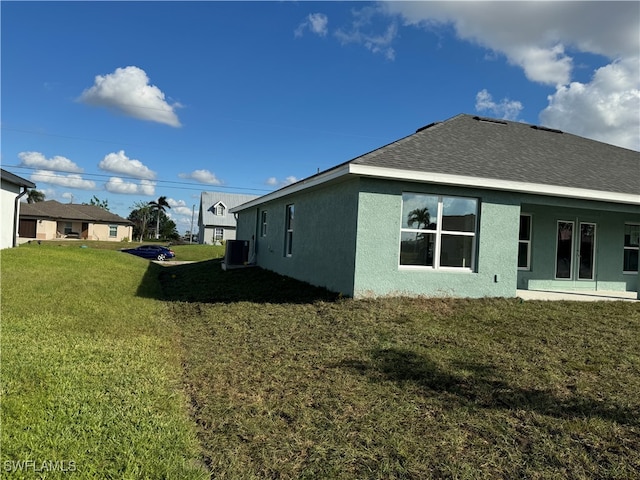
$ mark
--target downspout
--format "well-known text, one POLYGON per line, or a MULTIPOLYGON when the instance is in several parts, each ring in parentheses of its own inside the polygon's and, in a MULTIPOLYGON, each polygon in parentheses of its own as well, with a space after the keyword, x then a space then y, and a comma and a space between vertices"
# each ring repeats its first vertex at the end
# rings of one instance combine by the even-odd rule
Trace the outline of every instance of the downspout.
POLYGON ((19 215, 19 204, 20 200, 28 191, 28 187, 22 187, 25 189, 15 198, 14 207, 14 214, 13 237, 13 242, 12 247, 17 247, 17 242, 19 215))

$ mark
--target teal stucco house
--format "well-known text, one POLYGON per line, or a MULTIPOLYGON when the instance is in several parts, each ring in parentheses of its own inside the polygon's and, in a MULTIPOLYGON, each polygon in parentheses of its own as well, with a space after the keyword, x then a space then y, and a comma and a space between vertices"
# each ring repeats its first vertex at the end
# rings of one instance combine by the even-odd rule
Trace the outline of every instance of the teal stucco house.
POLYGON ((518 289, 577 291, 639 291, 638 258, 640 231, 640 153, 544 127, 462 114, 421 128, 413 134, 303 180, 231 209, 237 216, 237 238, 250 241, 251 257, 257 266, 356 298, 391 295, 473 297, 515 297, 518 289))

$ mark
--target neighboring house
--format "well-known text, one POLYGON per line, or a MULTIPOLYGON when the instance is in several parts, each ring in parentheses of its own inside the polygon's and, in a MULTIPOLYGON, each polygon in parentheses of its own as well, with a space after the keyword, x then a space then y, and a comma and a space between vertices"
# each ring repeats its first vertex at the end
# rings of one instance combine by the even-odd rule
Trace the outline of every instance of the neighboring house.
POLYGON ((251 241, 256 265, 350 296, 411 295, 469 297, 515 297, 517 289, 639 291, 638 254, 640 231, 640 153, 543 127, 460 114, 444 122, 431 124, 404 138, 233 209, 238 216, 238 239, 251 241))
POLYGON ((227 240, 234 240, 236 237, 236 218, 229 210, 234 207, 257 198, 257 195, 250 195, 219 192, 202 192, 201 196, 198 219, 198 225, 199 229, 198 238, 198 243, 203 244, 217 244, 227 240))
POLYGON ((17 244, 17 223, 19 216, 21 202, 19 199, 27 193, 27 189, 36 187, 35 184, 23 178, 9 172, 0 168, 1 187, 0 200, 1 219, 0 228, 0 249, 15 247, 17 244))
POLYGON ((63 238, 76 238, 89 240, 112 241, 132 240, 133 223, 132 222, 100 207, 92 205, 70 204, 64 204, 53 200, 29 204, 23 203, 20 214, 19 231, 21 240, 29 239, 48 240, 63 238))

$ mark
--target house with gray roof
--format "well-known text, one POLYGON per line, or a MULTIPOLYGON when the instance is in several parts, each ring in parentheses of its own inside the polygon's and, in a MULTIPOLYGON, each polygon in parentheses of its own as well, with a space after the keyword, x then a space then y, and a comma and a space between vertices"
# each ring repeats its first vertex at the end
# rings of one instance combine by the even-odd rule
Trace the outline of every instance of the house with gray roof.
POLYGON ((638 254, 640 234, 640 153, 540 126, 462 114, 418 129, 415 133, 329 169, 232 209, 238 216, 238 239, 250 241, 255 265, 354 297, 399 295, 455 297, 515 297, 518 289, 570 291, 639 291, 638 254))
POLYGON ((108 241, 128 241, 132 239, 133 225, 131 221, 95 205, 65 204, 52 200, 29 204, 23 204, 20 212, 19 233, 21 241, 36 240, 71 239, 78 239, 108 241))
POLYGON ((34 183, 10 172, 0 168, 0 178, 1 182, 0 195, 0 207, 1 211, 0 220, 0 249, 8 248, 17 246, 17 235, 18 231, 17 226, 21 204, 20 199, 27 193, 28 189, 37 187, 34 183))
POLYGON ((236 237, 236 218, 229 210, 258 197, 255 195, 241 194, 222 192, 202 192, 200 202, 198 218, 198 225, 199 229, 198 238, 198 243, 203 244, 218 244, 228 240, 234 240, 236 237))

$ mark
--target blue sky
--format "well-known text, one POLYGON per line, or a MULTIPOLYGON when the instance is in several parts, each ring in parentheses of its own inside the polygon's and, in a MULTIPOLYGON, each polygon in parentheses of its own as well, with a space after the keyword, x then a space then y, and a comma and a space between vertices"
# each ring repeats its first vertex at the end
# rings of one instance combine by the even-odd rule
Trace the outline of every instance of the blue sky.
POLYGON ((48 199, 78 203, 87 202, 94 196, 107 201, 112 212, 126 217, 135 203, 167 196, 172 207, 168 212, 182 233, 190 228, 192 205, 197 207, 202 190, 263 194, 411 134, 421 126, 463 113, 541 124, 639 151, 640 147, 640 7, 636 2, 155 2, 1 2, 1 160, 3 168, 33 181, 48 199))

